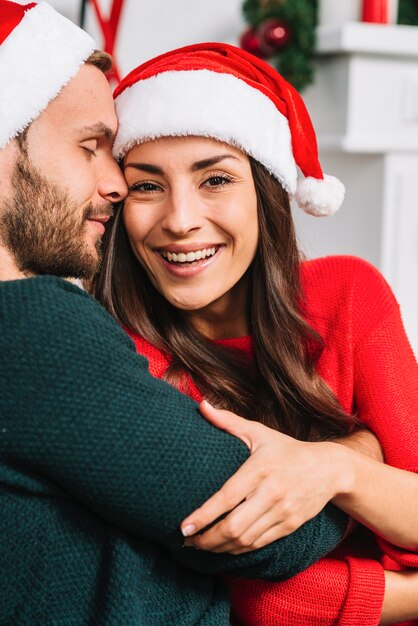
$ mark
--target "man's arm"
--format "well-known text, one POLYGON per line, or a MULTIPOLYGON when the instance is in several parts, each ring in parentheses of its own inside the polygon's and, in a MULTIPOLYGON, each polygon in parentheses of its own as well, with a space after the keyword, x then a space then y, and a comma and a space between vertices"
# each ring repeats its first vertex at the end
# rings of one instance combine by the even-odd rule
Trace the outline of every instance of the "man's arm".
MULTIPOLYGON (((331 550, 343 536, 348 518, 331 505, 291 535, 261 550, 236 557, 206 553, 183 547, 183 539, 179 529, 182 519, 216 492, 250 455, 242 442, 208 424, 200 415, 195 404, 165 383, 149 375, 145 359, 136 355, 133 344, 99 305, 72 285, 51 278, 24 280, 5 315, 5 327, 9 330, 0 337, 1 354, 11 354, 1 371, 1 457, 5 463, 26 473, 47 479, 112 523, 138 536, 165 545, 177 560, 195 569, 206 572, 229 571, 246 576, 278 579, 294 575, 331 550)), ((7 310, 2 302, 0 297, 1 312, 7 310)))

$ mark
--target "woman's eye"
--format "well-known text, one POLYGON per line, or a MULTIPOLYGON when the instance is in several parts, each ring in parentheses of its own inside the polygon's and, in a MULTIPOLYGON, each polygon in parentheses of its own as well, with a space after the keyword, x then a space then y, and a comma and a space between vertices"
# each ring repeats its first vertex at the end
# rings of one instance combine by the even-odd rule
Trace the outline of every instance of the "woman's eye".
POLYGON ((148 193, 160 190, 161 188, 157 185, 153 183, 149 182, 138 182, 133 184, 128 187, 129 192, 139 192, 148 193))
POLYGON ((232 182, 232 179, 227 176, 223 175, 216 175, 208 178, 203 184, 203 186, 212 187, 219 187, 223 186, 232 182))

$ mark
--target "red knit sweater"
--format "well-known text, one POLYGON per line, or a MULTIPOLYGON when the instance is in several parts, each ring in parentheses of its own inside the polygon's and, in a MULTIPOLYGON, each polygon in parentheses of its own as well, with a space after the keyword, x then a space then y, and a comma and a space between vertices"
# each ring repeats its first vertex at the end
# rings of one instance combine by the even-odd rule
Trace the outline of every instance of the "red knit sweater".
MULTIPOLYGON (((333 390, 346 412, 356 411, 362 422, 379 437, 388 464, 414 472, 418 472, 418 367, 404 331, 398 305, 389 287, 377 270, 364 261, 351 257, 330 257, 303 263, 301 268, 306 320, 324 339, 325 347, 318 364, 318 372, 333 390)), ((379 624, 384 591, 384 568, 396 568, 394 561, 404 567, 418 567, 418 554, 408 553, 377 538, 380 557, 370 558, 370 541, 350 542, 290 580, 278 584, 259 580, 228 579, 233 611, 238 620, 249 626, 374 626, 379 624)), ((132 335, 139 352, 148 358, 150 372, 157 377, 163 377, 170 359, 137 335, 132 335)), ((251 354, 251 337, 226 341, 251 354)), ((186 393, 201 401, 201 393, 191 382, 186 393)))

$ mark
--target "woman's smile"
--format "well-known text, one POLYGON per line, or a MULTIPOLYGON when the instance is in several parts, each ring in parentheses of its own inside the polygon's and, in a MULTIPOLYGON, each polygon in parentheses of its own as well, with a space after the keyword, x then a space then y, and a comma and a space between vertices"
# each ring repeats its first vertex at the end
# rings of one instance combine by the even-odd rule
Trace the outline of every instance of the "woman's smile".
POLYGON ((156 254, 160 256, 163 266, 174 275, 184 277, 193 276, 205 269, 217 260, 225 245, 217 244, 190 244, 186 246, 176 245, 169 246, 155 250, 156 254))

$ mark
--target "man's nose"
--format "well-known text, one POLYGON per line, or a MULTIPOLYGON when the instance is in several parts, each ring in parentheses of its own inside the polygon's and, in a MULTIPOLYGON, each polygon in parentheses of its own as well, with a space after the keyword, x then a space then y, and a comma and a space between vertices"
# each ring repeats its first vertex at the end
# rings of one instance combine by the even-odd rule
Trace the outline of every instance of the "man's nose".
POLYGON ((99 188, 99 194, 105 199, 112 203, 116 203, 122 201, 127 196, 128 190, 126 182, 122 172, 119 167, 116 161, 112 160, 112 162, 107 165, 105 171, 102 171, 102 175, 99 188))

